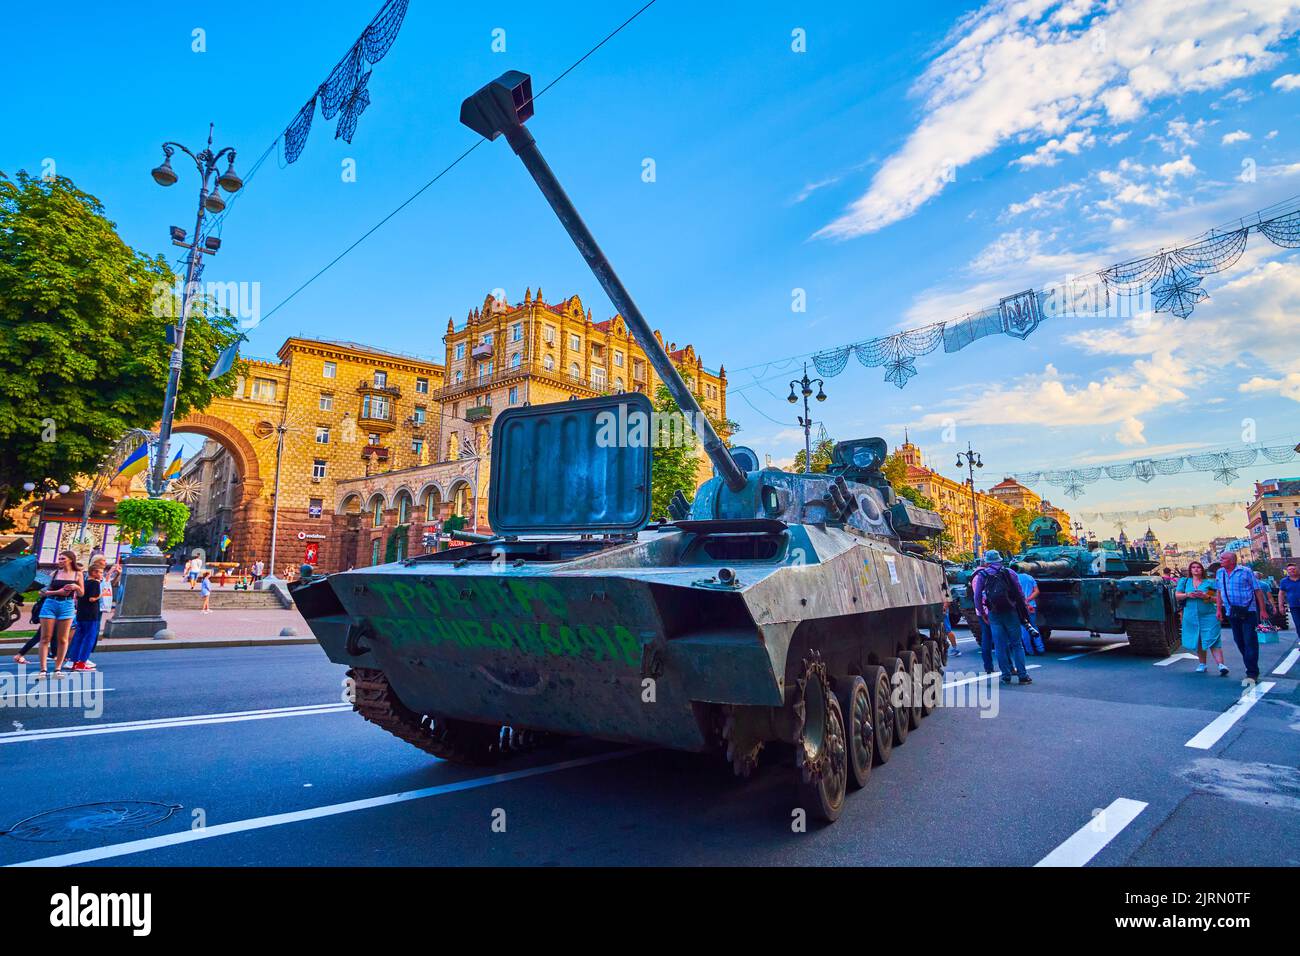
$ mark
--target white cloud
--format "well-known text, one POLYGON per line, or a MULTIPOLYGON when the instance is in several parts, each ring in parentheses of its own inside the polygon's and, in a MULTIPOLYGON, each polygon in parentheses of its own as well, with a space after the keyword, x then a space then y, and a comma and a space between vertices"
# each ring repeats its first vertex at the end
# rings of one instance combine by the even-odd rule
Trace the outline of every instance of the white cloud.
POLYGON ((953 181, 952 172, 1011 141, 1068 141, 1070 135, 1101 119, 1117 124, 1137 117, 1147 104, 1164 97, 1217 88, 1275 65, 1280 55, 1273 49, 1300 25, 1300 0, 1240 0, 1228 6, 1215 0, 1133 0, 1110 3, 1088 20, 1079 1, 1062 5, 1052 0, 994 0, 960 21, 915 87, 923 98, 922 115, 909 137, 877 170, 866 192, 840 217, 817 232, 818 237, 848 238, 874 232, 911 215, 953 181))
POLYGON ((1163 164, 1156 168, 1157 174, 1167 181, 1180 176, 1191 176, 1197 171, 1189 156, 1183 155, 1180 160, 1163 164))
POLYGON ((1022 156, 1012 161, 1013 165, 1029 168, 1040 166, 1053 166, 1057 164, 1061 154, 1077 155, 1083 148, 1089 148, 1095 144, 1095 137, 1091 132, 1084 130, 1077 130, 1070 133, 1062 139, 1053 138, 1044 143, 1031 153, 1022 156))
POLYGON ((1130 446, 1144 445, 1147 441, 1144 432, 1144 423, 1135 417, 1129 417, 1124 420, 1115 434, 1115 438, 1121 445, 1130 446))
POLYGON ((1265 138, 1269 140, 1273 139, 1277 136, 1279 131, 1276 129, 1269 131, 1265 138))
POLYGON ((1239 386, 1238 391, 1245 393, 1275 393, 1300 403, 1300 372, 1290 372, 1283 376, 1275 378, 1268 378, 1260 376, 1255 376, 1239 386))
POLYGON ((1003 213, 1002 218, 1012 218, 1025 213, 1035 213, 1061 210, 1065 205, 1071 196, 1081 191, 1084 187, 1079 183, 1072 183, 1064 186, 1035 193, 1023 202, 1010 204, 1003 213))
POLYGON ((1300 89, 1300 74, 1285 74, 1276 78, 1270 86, 1275 89, 1285 92, 1294 91, 1300 89))
POLYGON ((1243 130, 1237 130, 1224 135, 1221 140, 1221 145, 1230 145, 1238 142, 1249 141, 1251 138, 1251 134, 1243 130))

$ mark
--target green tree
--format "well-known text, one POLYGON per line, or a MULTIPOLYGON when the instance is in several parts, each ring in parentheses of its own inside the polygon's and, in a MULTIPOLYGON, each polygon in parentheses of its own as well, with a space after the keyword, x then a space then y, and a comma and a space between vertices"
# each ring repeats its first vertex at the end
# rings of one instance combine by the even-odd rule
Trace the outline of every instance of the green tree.
POLYGON ((982 529, 985 549, 995 549, 1002 553, 1004 557, 1009 557, 1019 551, 1019 536, 1010 514, 1001 508, 983 516, 982 529))
MULTIPOLYGON (((668 504, 676 490, 681 490, 688 501, 692 500, 697 489, 697 464, 703 454, 698 438, 690 427, 654 429, 658 438, 652 449, 652 484, 651 517, 658 518, 668 515, 668 504), (672 435, 674 440, 661 440, 672 435)), ((666 421, 665 416, 680 415, 681 410, 666 386, 661 383, 657 389, 653 407, 660 421, 666 421)), ((706 416, 722 439, 729 444, 730 436, 739 430, 739 424, 733 421, 706 416)), ((679 367, 679 371, 689 386, 692 379, 679 367)))
POLYGON ((1012 512, 1011 519, 1017 538, 1017 550, 1022 550, 1034 544, 1030 531, 1030 526, 1035 518, 1035 513, 1025 508, 1019 508, 1012 512))
MULTIPOLYGON (((161 256, 149 257, 130 248, 122 241, 97 198, 77 189, 68 178, 36 179, 20 171, 13 181, 0 172, 0 413, 0 515, 21 496, 24 481, 71 482, 94 471, 111 446, 130 428, 152 428, 160 414, 170 349, 165 340, 165 326, 175 312, 175 276, 161 256)), ((238 336, 233 319, 200 307, 191 312, 177 402, 178 418, 232 389, 235 371, 211 383, 206 377, 218 354, 238 336)))
MULTIPOLYGON (((811 472, 816 473, 825 473, 832 461, 832 453, 836 442, 830 438, 825 438, 815 443, 813 447, 812 464, 811 472)), ((794 472, 802 473, 805 467, 806 453, 805 449, 800 449, 796 454, 792 468, 794 472)))

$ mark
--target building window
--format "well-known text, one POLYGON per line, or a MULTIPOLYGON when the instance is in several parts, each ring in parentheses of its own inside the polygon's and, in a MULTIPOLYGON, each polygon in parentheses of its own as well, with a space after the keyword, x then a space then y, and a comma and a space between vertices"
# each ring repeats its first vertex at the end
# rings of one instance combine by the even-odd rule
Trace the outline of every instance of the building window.
POLYGON ((478 371, 478 377, 481 382, 493 374, 493 362, 486 362, 480 363, 478 371))
POLYGON ((544 328, 544 341, 548 344, 554 345, 556 341, 556 327, 547 324, 544 328))
POLYGON ((274 402, 276 393, 276 383, 273 379, 255 378, 253 382, 253 386, 251 396, 254 400, 264 402, 274 402))
POLYGON ((624 381, 622 377, 616 377, 615 383, 616 391, 620 392, 624 392, 624 381))
POLYGON ((510 363, 512 368, 518 369, 521 364, 521 357, 520 353, 514 353, 511 357, 510 363))
POLYGON ((426 421, 426 407, 417 405, 414 409, 413 418, 413 424, 418 425, 423 425, 426 421))
POLYGON ((323 509, 323 501, 319 498, 313 498, 309 500, 309 518, 318 518, 322 517, 323 509))
POLYGON ((581 351, 581 340, 579 336, 571 333, 569 341, 571 350, 576 351, 581 351))
POLYGON ((492 333, 485 333, 481 339, 481 343, 485 345, 492 345, 494 339, 492 333))
POLYGON ((425 394, 429 393, 429 381, 427 377, 417 377, 416 380, 415 389, 416 393, 425 394))
POLYGON ((455 359, 459 361, 464 359, 465 355, 465 343, 458 343, 455 347, 455 359))
POLYGON ((508 400, 510 405, 518 405, 518 387, 510 387, 508 400))
POLYGON ((368 433, 368 444, 372 446, 378 446, 380 443, 380 435, 377 433, 368 433))
POLYGON ((620 351, 615 351, 614 356, 615 366, 621 368, 624 366, 624 354, 620 351))
POLYGON ((317 426, 315 432, 315 439, 317 444, 328 444, 330 439, 329 426, 317 426))
POLYGON ((548 371, 553 371, 555 367, 555 361, 553 355, 547 354, 543 361, 543 368, 548 371))
POLYGON ((323 363, 322 374, 323 378, 331 379, 336 378, 337 371, 336 362, 327 361, 323 363))
POLYGON ((387 396, 367 394, 363 396, 362 418, 368 418, 386 420, 390 418, 391 408, 387 396))
POLYGON ((578 363, 575 362, 570 364, 570 371, 569 373, 571 377, 576 380, 581 380, 581 371, 578 363))
POLYGON ((381 540, 377 538, 372 542, 371 555, 371 565, 378 565, 380 561, 381 540))
POLYGON ((512 342, 518 342, 522 340, 522 323, 517 323, 512 325, 510 331, 512 342))
POLYGON ((373 383, 376 388, 383 388, 387 386, 387 372, 382 370, 375 370, 373 374, 373 383))
POLYGON ((592 371, 592 388, 599 390, 603 390, 606 385, 606 370, 601 366, 593 366, 592 371))
POLYGON ((422 455, 424 446, 424 442, 423 439, 416 438, 412 439, 411 449, 414 454, 418 455, 422 455))
POLYGON ((462 383, 463 379, 463 372, 458 369, 455 373, 455 377, 454 379, 456 384, 462 383))
POLYGON ((326 393, 320 393, 319 404, 319 409, 325 411, 332 411, 333 407, 333 401, 334 397, 332 393, 326 393))
POLYGON ((320 459, 314 459, 312 470, 312 478, 315 480, 323 480, 326 475, 326 460, 320 459))
POLYGON ((398 499, 398 524, 408 524, 410 519, 410 510, 411 500, 408 494, 402 493, 398 499))
POLYGON ((383 502, 382 497, 376 496, 372 503, 372 525, 377 528, 382 526, 383 520, 383 502))

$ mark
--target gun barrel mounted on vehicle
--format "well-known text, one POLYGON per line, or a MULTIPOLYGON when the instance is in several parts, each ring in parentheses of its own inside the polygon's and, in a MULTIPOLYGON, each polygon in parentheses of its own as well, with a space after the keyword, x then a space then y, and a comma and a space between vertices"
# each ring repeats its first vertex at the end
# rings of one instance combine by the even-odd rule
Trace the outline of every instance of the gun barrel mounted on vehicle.
POLYGON ((524 122, 534 114, 530 75, 510 70, 462 102, 460 121, 490 141, 502 134, 526 167, 596 278, 624 319, 682 412, 689 416, 709 458, 732 493, 746 488, 747 478, 719 437, 653 332, 545 159, 524 122))

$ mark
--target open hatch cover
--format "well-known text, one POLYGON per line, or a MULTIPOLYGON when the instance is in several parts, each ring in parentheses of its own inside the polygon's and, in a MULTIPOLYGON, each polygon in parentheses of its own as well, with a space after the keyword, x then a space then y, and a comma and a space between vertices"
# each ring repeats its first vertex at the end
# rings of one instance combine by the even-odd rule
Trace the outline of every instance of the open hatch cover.
POLYGON ((650 521, 653 406, 646 395, 634 392, 582 400, 511 408, 501 412, 494 423, 490 475, 489 520, 494 533, 511 535, 534 533, 612 534, 636 532, 650 521))

